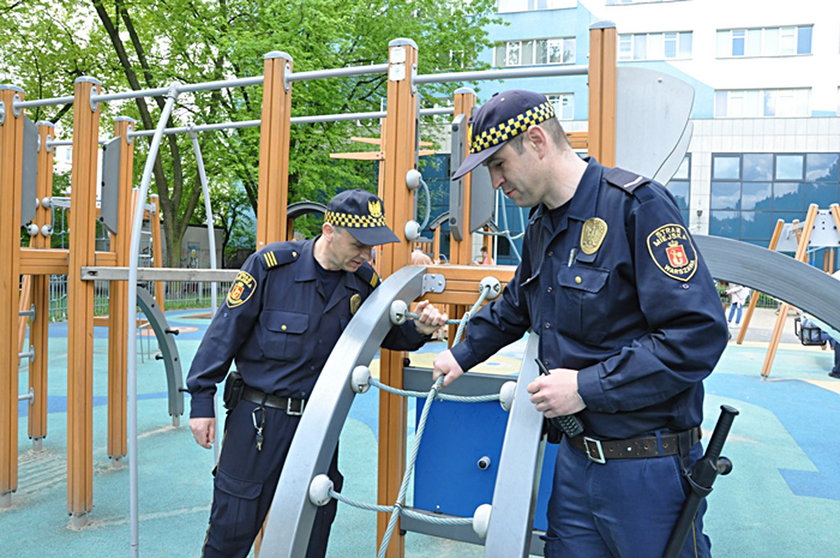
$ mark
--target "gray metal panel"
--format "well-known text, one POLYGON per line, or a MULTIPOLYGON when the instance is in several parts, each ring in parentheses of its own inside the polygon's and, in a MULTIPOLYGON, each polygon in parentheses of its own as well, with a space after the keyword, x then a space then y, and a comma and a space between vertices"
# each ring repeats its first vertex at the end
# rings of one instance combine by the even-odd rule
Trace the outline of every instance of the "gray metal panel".
POLYGON ((330 355, 316 384, 300 422, 279 481, 265 529, 259 558, 297 558, 305 555, 317 506, 309 502, 308 491, 311 480, 317 475, 326 473, 338 442, 339 434, 347 416, 355 394, 349 387, 352 371, 358 365, 369 365, 391 325, 389 316, 391 303, 396 299, 412 301, 422 295, 422 280, 426 268, 419 266, 401 268, 380 285, 365 302, 346 328, 330 355))
POLYGON ((787 302, 827 324, 836 330, 840 330, 840 281, 823 271, 785 255, 755 245, 716 236, 694 235, 697 245, 708 266, 713 277, 743 285, 787 302))
POLYGON ((142 287, 137 286, 137 303, 147 318, 155 334, 164 362, 166 372, 168 391, 169 415, 175 417, 183 415, 184 410, 183 379, 179 355, 172 331, 162 311, 149 291, 142 287))
MULTIPOLYGON (((233 281, 239 270, 234 269, 210 269, 188 268, 156 268, 137 268, 137 280, 146 281, 183 281, 204 282, 233 281)), ((118 280, 127 281, 129 274, 129 268, 125 267, 95 266, 82 266, 81 271, 81 279, 86 280, 106 280, 113 281, 118 280)))
POLYGON ((35 219, 36 211, 37 185, 37 167, 38 133, 37 127, 29 118, 24 116, 23 132, 22 177, 21 220, 20 225, 24 226, 35 219))
POLYGON ((103 144, 100 216, 98 219, 111 234, 116 234, 118 225, 119 180, 120 138, 113 138, 103 144))
MULTIPOLYGON (((463 177, 456 180, 450 180, 449 215, 450 232, 457 241, 462 241, 465 235, 466 225, 463 221, 464 217, 463 202, 463 177)), ((467 142, 467 134, 468 128, 466 115, 460 114, 453 119, 451 127, 451 145, 450 168, 453 173, 463 163, 467 142)))
POLYGON ((683 133, 674 149, 668 157, 662 164, 657 172, 652 178, 662 184, 666 184, 673 178, 684 158, 688 150, 693 132, 693 123, 689 121, 683 133))
POLYGON ((616 133, 616 166, 650 177, 654 176, 680 141, 691 113, 695 91, 692 86, 677 78, 660 72, 634 67, 622 66, 617 69, 616 133))
MULTIPOLYGON (((478 545, 484 545, 483 541, 478 538, 471 525, 438 525, 403 515, 400 520, 400 529, 407 531, 425 534, 478 545)), ((544 556, 544 541, 540 538, 544 531, 533 530, 530 534, 530 547, 529 554, 537 556, 544 556)), ((417 513, 423 513, 427 511, 408 507, 411 510, 417 513)), ((444 514, 430 514, 436 517, 455 517, 444 514)))
POLYGON ((492 183, 489 171, 484 165, 480 165, 471 172, 472 178, 470 200, 470 216, 469 229, 471 233, 476 231, 486 224, 494 219, 495 207, 495 193, 492 187, 492 183))
POLYGON ((530 401, 530 395, 527 391, 528 384, 538 376, 538 370, 534 359, 538 357, 539 336, 532 332, 527 343, 511 409, 500 457, 493 497, 492 508, 485 543, 485 558, 511 558, 527 556, 531 541, 531 529, 539 484, 539 475, 542 463, 541 438, 543 416, 530 401))

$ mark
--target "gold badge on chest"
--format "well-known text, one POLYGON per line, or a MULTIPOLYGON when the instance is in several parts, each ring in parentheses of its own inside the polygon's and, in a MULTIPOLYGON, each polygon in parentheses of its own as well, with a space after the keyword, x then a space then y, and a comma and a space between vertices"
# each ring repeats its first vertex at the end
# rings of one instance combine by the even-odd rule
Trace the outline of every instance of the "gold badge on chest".
POLYGON ((350 299, 350 311, 353 316, 357 311, 361 305, 361 296, 358 294, 353 294, 350 299))
POLYGON ((595 253, 600 247, 606 235, 608 228, 607 223, 601 219, 597 218, 591 218, 585 221, 582 228, 580 243, 581 251, 585 254, 590 255, 595 253))

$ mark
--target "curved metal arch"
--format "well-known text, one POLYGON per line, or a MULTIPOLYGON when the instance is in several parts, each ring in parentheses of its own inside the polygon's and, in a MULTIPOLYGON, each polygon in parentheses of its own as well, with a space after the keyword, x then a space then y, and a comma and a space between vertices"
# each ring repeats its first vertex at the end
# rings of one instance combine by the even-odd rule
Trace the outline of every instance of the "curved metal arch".
POLYGON ((295 202, 287 206, 287 217, 293 220, 301 216, 309 214, 318 214, 323 215, 327 209, 326 205, 316 202, 303 200, 305 201, 295 202))
POLYGON ((307 410, 302 416, 279 480, 266 525, 260 553, 261 558, 292 558, 305 556, 317 507, 308 498, 310 482, 317 474, 326 473, 338 442, 339 434, 348 414, 355 395, 350 386, 352 371, 358 365, 369 365, 390 327, 390 306, 395 299, 413 301, 423 294, 423 277, 427 268, 420 266, 403 267, 382 283, 363 304, 339 339, 324 367, 307 404, 307 410))
POLYGON ((178 332, 170 327, 163 312, 150 292, 145 288, 137 286, 137 303, 147 318, 155 334, 165 366, 168 390, 168 405, 169 413, 173 418, 173 424, 177 425, 179 418, 184 412, 184 382, 178 349, 173 336, 178 332))
POLYGON ((764 293, 788 303, 815 317, 835 329, 840 331, 840 281, 819 269, 788 256, 759 246, 727 238, 707 235, 694 235, 697 245, 707 264, 713 277, 743 285, 764 293))

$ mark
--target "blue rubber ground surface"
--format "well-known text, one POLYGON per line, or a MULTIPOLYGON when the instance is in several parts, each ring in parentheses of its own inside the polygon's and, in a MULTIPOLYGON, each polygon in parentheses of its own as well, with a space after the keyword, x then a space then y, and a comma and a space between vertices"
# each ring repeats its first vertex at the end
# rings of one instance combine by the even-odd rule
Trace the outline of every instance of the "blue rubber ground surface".
MULTIPOLYGON (((840 557, 840 434, 836 427, 840 414, 840 382, 826 377, 832 363, 832 352, 785 345, 777 354, 770 381, 762 381, 759 374, 767 346, 759 341, 751 346, 729 345, 717 369, 707 381, 705 429, 712 430, 722 403, 741 409, 724 452, 734 463, 733 475, 719 478, 711 497, 706 523, 716 557, 840 557)), ((11 496, 12 507, 0 510, 0 557, 71 557, 90 558, 130 556, 128 468, 125 462, 112 462, 106 455, 107 336, 104 329, 96 328, 94 374, 94 505, 88 526, 78 531, 69 530, 66 509, 66 326, 58 323, 50 329, 49 428, 43 451, 34 452, 26 433, 26 404, 21 404, 19 490, 11 496)), ((209 513, 213 454, 195 445, 185 423, 174 428, 167 413, 166 385, 162 363, 148 357, 138 367, 139 417, 140 557, 198 557, 209 513)), ((372 391, 357 398, 341 436, 341 466, 346 479, 344 492, 357 500, 375 502, 378 395, 372 391)), ((330 546, 330 557, 375 556, 375 520, 372 514, 341 505, 330 546)), ((406 537, 406 557, 481 557, 481 547, 409 533, 406 537)), ((191 317, 195 312, 168 313, 171 326, 197 326, 198 332, 181 334, 176 341, 186 370, 208 320, 191 317)), ((502 352, 499 369, 503 371, 525 346, 518 342, 502 352)), ((444 347, 437 343, 425 346, 411 361, 421 365, 444 347)), ((20 372, 21 391, 28 381, 25 366, 20 372)))

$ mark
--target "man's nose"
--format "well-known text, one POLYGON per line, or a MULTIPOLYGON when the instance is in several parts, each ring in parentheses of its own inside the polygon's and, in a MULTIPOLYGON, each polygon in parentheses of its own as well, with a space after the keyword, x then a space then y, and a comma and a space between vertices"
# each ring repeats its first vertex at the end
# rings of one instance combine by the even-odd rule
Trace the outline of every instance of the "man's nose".
POLYGON ((491 180, 491 184, 493 189, 499 189, 504 182, 504 178, 502 174, 498 172, 491 171, 490 170, 491 180))

